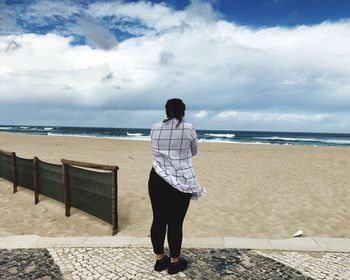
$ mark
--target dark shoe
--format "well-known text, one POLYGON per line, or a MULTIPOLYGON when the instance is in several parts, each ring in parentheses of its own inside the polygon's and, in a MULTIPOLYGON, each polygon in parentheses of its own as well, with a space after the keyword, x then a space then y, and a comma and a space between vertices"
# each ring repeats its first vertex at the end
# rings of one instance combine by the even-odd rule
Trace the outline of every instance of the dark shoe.
POLYGON ((168 269, 168 274, 175 274, 186 269, 188 265, 188 262, 184 259, 180 258, 177 263, 170 263, 168 269))
POLYGON ((161 260, 157 260, 154 266, 154 270, 159 271, 163 271, 161 270, 167 269, 170 263, 170 259, 169 257, 165 255, 161 260))

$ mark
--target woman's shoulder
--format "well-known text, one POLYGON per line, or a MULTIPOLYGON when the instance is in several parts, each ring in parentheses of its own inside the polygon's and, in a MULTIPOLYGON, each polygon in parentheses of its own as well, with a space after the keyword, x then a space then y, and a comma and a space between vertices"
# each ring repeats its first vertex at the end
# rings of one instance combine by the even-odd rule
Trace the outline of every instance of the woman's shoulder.
POLYGON ((185 121, 183 121, 184 128, 187 129, 191 130, 194 129, 194 128, 192 124, 192 123, 185 121))
POLYGON ((156 122, 158 123, 154 123, 152 126, 152 129, 160 129, 162 127, 163 123, 164 122, 156 122))
MULTIPOLYGON (((172 121, 161 121, 154 123, 152 127, 152 130, 157 129, 161 129, 170 125, 174 125, 170 122, 172 121)), ((182 124, 184 129, 189 130, 193 130, 194 128, 195 127, 191 123, 184 120, 182 120, 181 123, 182 124)))

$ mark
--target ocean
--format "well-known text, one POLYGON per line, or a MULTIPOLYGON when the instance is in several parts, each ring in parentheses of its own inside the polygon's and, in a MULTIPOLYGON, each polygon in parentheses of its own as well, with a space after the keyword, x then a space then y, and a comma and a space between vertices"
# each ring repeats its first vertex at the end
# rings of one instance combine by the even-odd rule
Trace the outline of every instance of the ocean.
MULTIPOLYGON (((290 132, 275 132, 253 131, 237 131, 215 130, 197 130, 198 137, 200 142, 232 143, 247 144, 267 144, 290 145, 323 146, 333 146, 350 147, 350 134, 326 133, 312 133, 290 132)), ((50 126, 28 126, 8 125, 6 126, 0 126, 0 132, 23 133, 30 134, 54 136, 73 136, 86 137, 109 138, 117 139, 140 140, 149 141, 150 129, 124 128, 111 128, 89 127, 72 127, 50 126)))

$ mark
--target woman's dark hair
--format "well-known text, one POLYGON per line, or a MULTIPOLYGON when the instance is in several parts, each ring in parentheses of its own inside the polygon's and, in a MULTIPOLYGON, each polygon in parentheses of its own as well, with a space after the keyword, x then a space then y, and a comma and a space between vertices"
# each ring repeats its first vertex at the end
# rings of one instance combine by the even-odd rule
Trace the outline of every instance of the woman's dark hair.
POLYGON ((175 118, 178 120, 178 124, 175 126, 178 126, 183 120, 183 118, 185 114, 186 107, 182 100, 177 98, 172 99, 168 100, 165 106, 166 113, 167 117, 163 122, 166 122, 174 118, 175 118))

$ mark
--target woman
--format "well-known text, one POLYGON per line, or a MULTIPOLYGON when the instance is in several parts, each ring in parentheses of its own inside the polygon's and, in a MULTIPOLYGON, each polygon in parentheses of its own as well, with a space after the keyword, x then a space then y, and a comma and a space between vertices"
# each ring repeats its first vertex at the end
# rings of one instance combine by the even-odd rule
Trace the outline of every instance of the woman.
POLYGON ((188 262, 184 259, 180 258, 180 254, 182 241, 182 225, 189 205, 190 199, 198 199, 203 191, 197 182, 192 163, 192 156, 197 155, 198 143, 196 132, 191 123, 184 122, 185 108, 185 104, 179 99, 171 99, 167 101, 165 108, 167 117, 164 121, 154 124, 151 131, 151 138, 153 157, 152 169, 150 175, 148 184, 153 213, 153 222, 151 228, 151 239, 154 252, 156 255, 156 262, 154 268, 157 272, 168 268, 168 274, 174 274, 187 268, 188 262), (164 252, 164 243, 166 231, 170 254, 170 259, 164 252))

